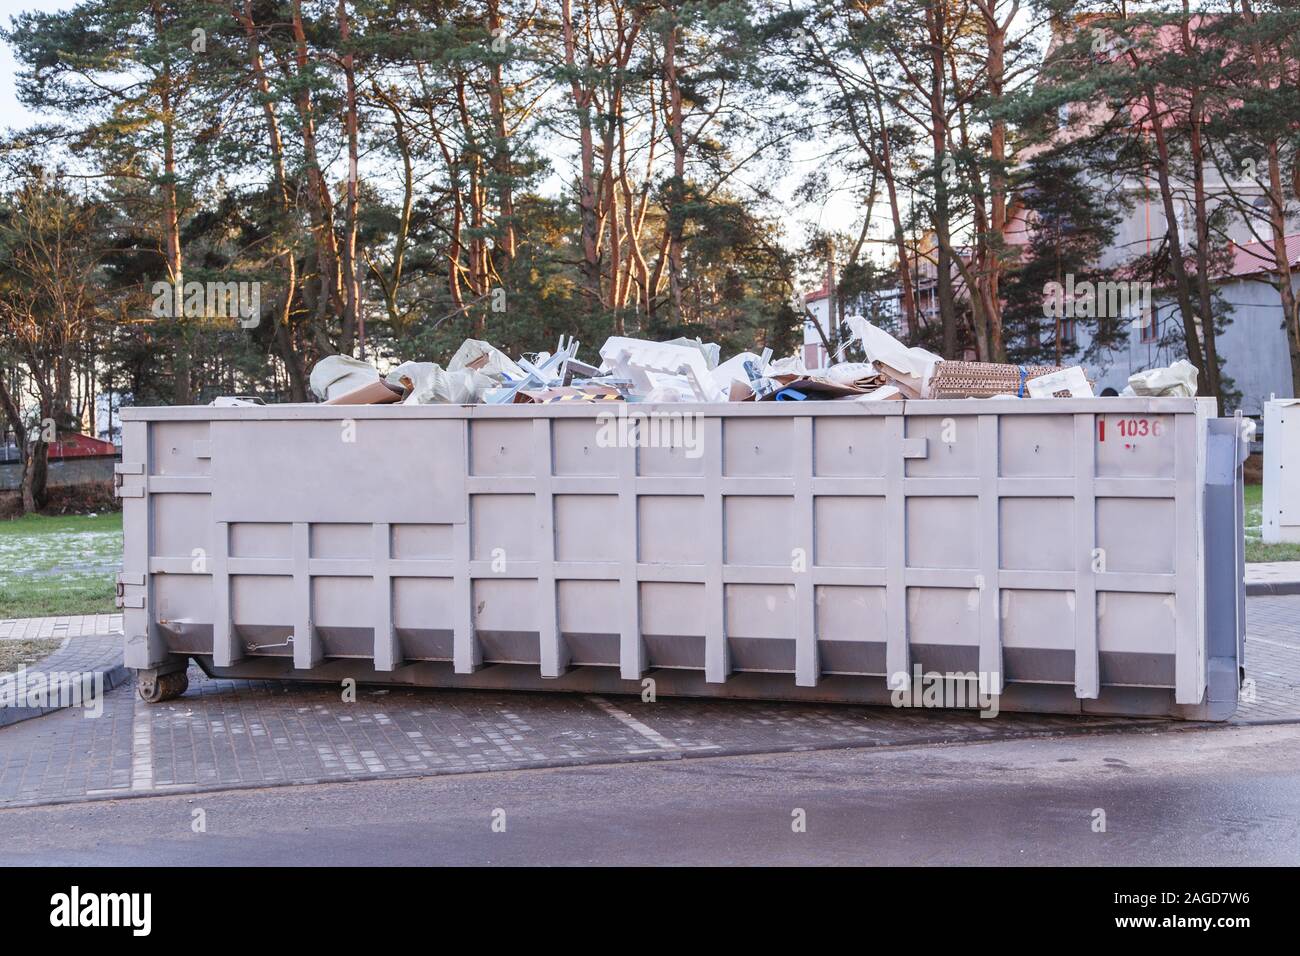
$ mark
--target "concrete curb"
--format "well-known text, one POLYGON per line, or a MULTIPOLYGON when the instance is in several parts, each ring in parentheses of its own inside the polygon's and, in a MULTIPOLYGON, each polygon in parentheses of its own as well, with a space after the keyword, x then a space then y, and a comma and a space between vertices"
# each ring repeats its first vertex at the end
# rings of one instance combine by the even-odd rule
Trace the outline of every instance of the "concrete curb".
POLYGON ((1278 581, 1257 581, 1245 583, 1245 592, 1247 596, 1276 596, 1300 594, 1300 580, 1282 580, 1278 581))
MULTIPOLYGON (((70 705, 64 705, 40 708, 30 707, 0 707, 0 729, 27 720, 36 718, 65 709, 70 705)), ((127 681, 132 677, 131 671, 121 663, 107 668, 97 668, 92 673, 103 674, 103 693, 106 694, 127 681)), ((39 664, 37 668, 29 668, 29 670, 39 669, 39 664)))

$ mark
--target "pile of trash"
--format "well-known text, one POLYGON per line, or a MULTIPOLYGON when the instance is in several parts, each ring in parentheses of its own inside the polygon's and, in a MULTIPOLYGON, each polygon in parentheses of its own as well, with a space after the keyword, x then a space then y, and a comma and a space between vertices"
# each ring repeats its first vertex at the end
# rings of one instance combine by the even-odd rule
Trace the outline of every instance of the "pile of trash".
MULTIPOLYGON (((907 346, 861 317, 849 317, 848 326, 867 359, 808 370, 797 355, 773 361, 771 350, 742 352, 722 362, 719 345, 683 337, 662 343, 620 336, 610 337, 599 350, 600 365, 591 365, 578 359, 579 341, 562 336, 555 351, 513 359, 486 341, 467 338, 445 367, 433 362, 404 362, 383 375, 369 363, 339 354, 317 362, 310 375, 311 392, 325 404, 490 404, 617 401, 711 403, 753 401, 869 401, 965 398, 1093 398, 1092 386, 1081 367, 948 361, 925 349, 907 346)), ((1169 368, 1139 373, 1131 377, 1125 395, 1195 395, 1196 369, 1180 361, 1169 368)))

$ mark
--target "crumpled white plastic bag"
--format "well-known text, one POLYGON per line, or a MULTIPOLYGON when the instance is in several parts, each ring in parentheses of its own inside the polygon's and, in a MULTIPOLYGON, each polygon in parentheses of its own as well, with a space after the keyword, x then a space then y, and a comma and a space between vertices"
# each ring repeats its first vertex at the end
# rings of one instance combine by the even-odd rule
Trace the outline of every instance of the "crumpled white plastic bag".
POLYGON ((908 347, 888 333, 874 326, 861 316, 850 316, 846 320, 853 334, 863 347, 867 361, 874 363, 887 377, 905 385, 922 397, 926 397, 930 379, 936 365, 943 360, 940 356, 920 347, 908 347))
POLYGON ((764 364, 761 356, 753 352, 740 352, 712 369, 710 375, 716 385, 721 389, 729 391, 733 382, 749 383, 749 376, 744 366, 746 361, 752 362, 760 375, 764 373, 764 364))
POLYGON ((379 371, 368 363, 342 354, 325 357, 316 363, 311 372, 309 380, 311 391, 322 401, 333 399, 379 381, 381 377, 379 371))
POLYGON ((859 363, 853 362, 841 362, 820 371, 819 376, 837 384, 852 386, 861 381, 877 377, 880 373, 874 363, 870 362, 859 363))
POLYGON ((798 355, 793 355, 778 359, 770 364, 764 374, 770 377, 789 375, 805 376, 809 372, 802 357, 798 355))
POLYGON ((455 372, 465 370, 475 371, 492 379, 497 383, 518 382, 525 378, 525 372, 505 353, 483 340, 466 339, 448 363, 447 372, 455 372))
POLYGON ((453 371, 444 370, 438 363, 420 362, 406 362, 389 372, 386 381, 398 385, 409 391, 402 404, 477 404, 483 391, 498 384, 491 378, 479 372, 464 369, 453 371))
POLYGON ((1141 396, 1178 397, 1194 397, 1197 391, 1198 371, 1192 363, 1186 360, 1179 360, 1166 367, 1151 369, 1136 373, 1129 377, 1128 386, 1134 395, 1141 396))

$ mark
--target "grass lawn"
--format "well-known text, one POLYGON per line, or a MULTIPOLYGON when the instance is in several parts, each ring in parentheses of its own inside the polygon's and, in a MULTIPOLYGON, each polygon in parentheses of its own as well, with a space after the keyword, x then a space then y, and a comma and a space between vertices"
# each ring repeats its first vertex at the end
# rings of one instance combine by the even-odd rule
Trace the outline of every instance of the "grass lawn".
POLYGON ((24 667, 28 667, 39 662, 57 650, 62 643, 62 639, 50 639, 16 640, 10 639, 0 640, 0 674, 12 673, 24 667))
POLYGON ((1300 561, 1300 543, 1287 543, 1267 544, 1262 541, 1262 485, 1245 485, 1245 561, 1253 562, 1300 561))
POLYGON ((0 618, 114 612, 115 574, 120 567, 122 546, 122 520, 120 512, 85 516, 29 516, 0 522, 0 618))

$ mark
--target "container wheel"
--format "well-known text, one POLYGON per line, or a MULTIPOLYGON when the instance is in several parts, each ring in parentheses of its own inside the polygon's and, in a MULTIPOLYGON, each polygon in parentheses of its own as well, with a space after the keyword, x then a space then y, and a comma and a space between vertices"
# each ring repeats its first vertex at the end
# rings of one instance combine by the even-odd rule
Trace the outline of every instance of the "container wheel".
POLYGON ((188 679, 186 671, 181 670, 161 675, 143 672, 139 675, 137 683, 138 693, 143 700, 152 704, 174 699, 184 694, 188 687, 188 679))

